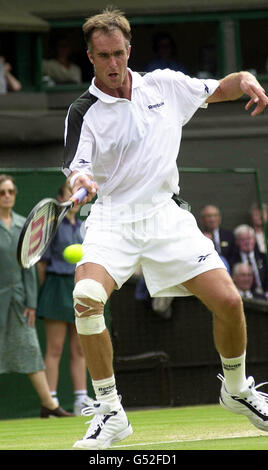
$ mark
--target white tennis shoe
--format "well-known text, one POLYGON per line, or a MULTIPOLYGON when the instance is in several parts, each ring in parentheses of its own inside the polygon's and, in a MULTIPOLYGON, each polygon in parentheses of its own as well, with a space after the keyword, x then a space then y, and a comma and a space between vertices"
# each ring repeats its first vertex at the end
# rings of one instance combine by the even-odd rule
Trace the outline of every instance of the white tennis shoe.
POLYGON ((267 383, 262 383, 256 386, 253 377, 248 377, 247 382, 247 387, 238 395, 228 393, 225 386, 225 378, 220 374, 218 374, 218 378, 222 381, 221 391, 219 400, 222 407, 227 410, 237 414, 243 414, 249 419, 254 426, 264 431, 268 431, 268 394, 256 390, 258 388, 267 383))
POLYGON ((133 431, 125 412, 122 407, 122 405, 118 411, 112 411, 110 406, 108 403, 95 401, 91 399, 91 405, 82 410, 82 415, 87 416, 94 415, 92 420, 90 421, 90 425, 86 433, 82 439, 75 442, 72 449, 79 450, 99 450, 109 448, 111 444, 124 439, 133 433, 133 431))

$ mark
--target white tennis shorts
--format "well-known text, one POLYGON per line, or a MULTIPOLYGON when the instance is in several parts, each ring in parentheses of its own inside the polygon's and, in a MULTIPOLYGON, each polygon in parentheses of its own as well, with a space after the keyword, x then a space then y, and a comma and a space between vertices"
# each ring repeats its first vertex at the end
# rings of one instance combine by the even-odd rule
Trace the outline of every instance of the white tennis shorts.
POLYGON ((177 296, 187 296, 192 294, 181 284, 197 275, 216 268, 226 268, 215 249, 212 241, 201 233, 193 214, 179 207, 172 199, 154 215, 146 219, 139 221, 106 228, 90 221, 90 215, 87 224, 87 228, 83 244, 84 256, 77 266, 89 262, 100 264, 104 267, 114 280, 118 289, 137 271, 141 265, 149 293, 152 297, 177 296))

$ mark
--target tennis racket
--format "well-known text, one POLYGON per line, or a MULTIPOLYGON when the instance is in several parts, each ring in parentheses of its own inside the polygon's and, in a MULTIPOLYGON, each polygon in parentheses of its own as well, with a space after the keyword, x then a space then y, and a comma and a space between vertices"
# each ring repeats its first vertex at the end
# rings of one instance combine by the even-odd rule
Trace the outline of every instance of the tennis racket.
POLYGON ((80 188, 72 197, 75 201, 71 200, 61 203, 55 199, 51 198, 47 198, 42 200, 32 209, 25 222, 20 235, 17 248, 17 258, 20 265, 24 268, 29 268, 36 264, 40 259, 50 243, 63 219, 71 208, 76 204, 81 202, 87 196, 87 190, 84 188, 80 188))

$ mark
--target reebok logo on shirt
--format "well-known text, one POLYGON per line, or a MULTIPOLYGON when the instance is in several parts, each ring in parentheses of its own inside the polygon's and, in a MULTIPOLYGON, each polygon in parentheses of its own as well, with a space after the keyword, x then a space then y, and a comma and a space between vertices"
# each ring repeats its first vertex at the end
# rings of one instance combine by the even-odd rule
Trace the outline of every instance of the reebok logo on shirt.
POLYGON ((151 109, 158 108, 164 105, 166 103, 162 102, 160 103, 159 103, 152 105, 148 105, 148 108, 151 109))

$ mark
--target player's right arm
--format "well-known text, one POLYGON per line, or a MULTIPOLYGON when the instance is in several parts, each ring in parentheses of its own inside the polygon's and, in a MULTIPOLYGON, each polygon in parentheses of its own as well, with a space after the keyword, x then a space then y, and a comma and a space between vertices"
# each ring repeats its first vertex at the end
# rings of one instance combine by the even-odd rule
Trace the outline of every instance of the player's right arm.
POLYGON ((96 195, 98 188, 97 183, 93 180, 93 176, 89 174, 80 173, 79 171, 75 170, 69 175, 67 179, 67 183, 70 185, 72 193, 73 194, 77 191, 82 187, 83 187, 87 190, 88 194, 88 196, 81 202, 83 203, 90 202, 96 195))

